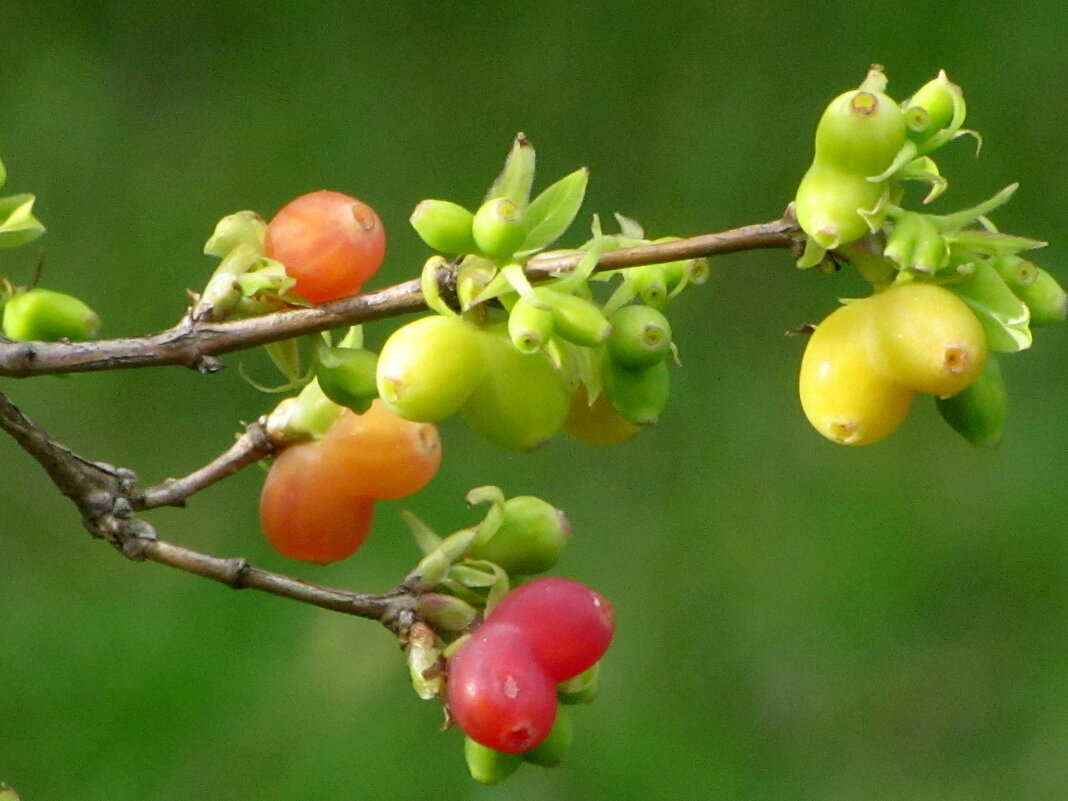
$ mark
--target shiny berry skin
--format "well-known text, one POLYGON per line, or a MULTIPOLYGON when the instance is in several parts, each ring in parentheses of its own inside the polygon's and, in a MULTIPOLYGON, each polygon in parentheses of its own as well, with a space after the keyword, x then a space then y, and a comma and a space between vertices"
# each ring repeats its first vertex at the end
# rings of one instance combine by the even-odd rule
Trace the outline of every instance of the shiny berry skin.
POLYGON ((381 400, 375 400, 364 414, 358 414, 346 409, 319 442, 322 455, 351 485, 351 489, 361 495, 377 499, 394 499, 411 495, 424 487, 436 474, 442 458, 441 444, 437 429, 433 424, 409 421, 397 416, 381 400))
POLYGON ((523 753, 539 745, 549 734, 555 721, 557 706, 554 682, 532 653, 524 632, 513 626, 497 624, 487 621, 451 657, 448 664, 448 703, 452 714, 467 736, 484 746, 508 753, 523 753))
POLYGON ((505 595, 487 617, 487 624, 508 624, 521 632, 534 657, 555 683, 570 679, 591 667, 603 656, 611 641, 614 630, 614 609, 603 596, 581 583, 557 577, 543 577, 522 585, 505 595))
POLYGON ((291 445, 278 455, 270 469, 261 494, 259 513, 261 525, 269 543, 281 554, 290 558, 325 565, 350 556, 363 544, 370 530, 374 508, 374 500, 353 491, 347 478, 325 454, 320 440, 291 445))
POLYGON ((264 244, 266 256, 282 263, 288 275, 297 281, 293 291, 315 304, 355 295, 379 267, 385 252, 385 234, 383 226, 374 210, 363 202, 338 192, 322 190, 297 197, 280 210, 267 226, 264 244))

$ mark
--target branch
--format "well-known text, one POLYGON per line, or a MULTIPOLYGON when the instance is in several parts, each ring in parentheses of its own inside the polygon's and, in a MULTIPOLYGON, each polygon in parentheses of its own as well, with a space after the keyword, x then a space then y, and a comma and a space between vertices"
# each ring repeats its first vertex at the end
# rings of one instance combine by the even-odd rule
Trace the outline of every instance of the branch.
POLYGON ((223 558, 205 554, 157 539, 154 527, 133 515, 133 510, 182 503, 186 497, 264 456, 275 447, 257 422, 225 453, 206 466, 182 479, 173 479, 139 493, 132 488, 137 479, 133 472, 84 459, 53 439, 50 435, 23 415, 7 397, 0 393, 0 427, 41 464, 57 487, 76 504, 91 535, 108 541, 133 561, 152 561, 216 581, 236 589, 250 588, 327 609, 378 621, 399 635, 415 620, 416 593, 403 587, 382 595, 363 594, 317 585, 255 567, 242 558, 223 558))
MULTIPOLYGON (((178 364, 207 374, 223 368, 219 355, 312 333, 426 310, 417 279, 379 290, 309 308, 288 310, 257 317, 215 323, 193 322, 188 315, 171 329, 142 337, 72 343, 0 342, 0 376, 25 377, 36 375, 128 369, 178 364)), ((790 211, 779 220, 691 238, 610 251, 602 256, 595 270, 602 271, 757 249, 796 248, 798 229, 790 211)), ((574 268, 582 254, 536 256, 527 263, 526 274, 534 281, 574 268)), ((452 273, 444 272, 438 276, 446 293, 451 290, 452 273)))

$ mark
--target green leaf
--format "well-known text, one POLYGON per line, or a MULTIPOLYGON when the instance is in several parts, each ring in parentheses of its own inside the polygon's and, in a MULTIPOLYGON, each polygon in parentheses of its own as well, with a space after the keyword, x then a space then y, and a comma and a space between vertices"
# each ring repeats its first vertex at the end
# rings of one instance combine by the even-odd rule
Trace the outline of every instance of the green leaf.
POLYGON ((1028 308, 1012 291, 993 267, 985 261, 976 261, 971 275, 965 281, 947 286, 964 300, 977 316, 984 330, 990 349, 996 351, 1010 353, 1026 349, 1033 343, 1029 324, 1030 314, 1028 308))
POLYGON ((32 215, 32 208, 35 201, 35 196, 31 194, 17 194, 0 199, 0 247, 14 247, 32 241, 44 233, 45 227, 32 215))
POLYGON ((541 250, 557 240, 567 229, 575 218, 583 201, 589 175, 588 168, 581 168, 550 185, 534 199, 524 213, 524 223, 527 229, 526 236, 518 252, 522 254, 528 254, 541 250))

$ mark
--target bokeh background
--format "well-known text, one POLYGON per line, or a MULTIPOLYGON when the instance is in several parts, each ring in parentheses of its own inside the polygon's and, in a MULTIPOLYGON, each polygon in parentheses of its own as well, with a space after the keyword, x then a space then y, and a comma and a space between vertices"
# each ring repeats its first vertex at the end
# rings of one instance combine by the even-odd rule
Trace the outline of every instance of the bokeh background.
MULTIPOLYGON (((287 563, 264 545, 255 520, 261 473, 253 468, 195 498, 188 508, 151 514, 162 538, 336 586, 382 592, 402 577, 417 555, 397 513, 409 507, 447 531, 471 522, 462 494, 483 482, 545 497, 568 511, 578 532, 559 569, 614 599, 620 624, 597 703, 577 710, 574 754, 556 771, 526 767, 500 788, 479 788, 465 774, 458 732, 438 733, 440 710, 413 695, 399 651, 375 624, 125 560, 84 533, 73 509, 14 443, 0 437, 0 775, 29 801, 421 798, 1036 801, 1068 798, 1068 391, 1068 329, 1040 330, 1035 349, 1005 361, 1015 409, 1001 449, 974 452, 920 402, 899 434, 869 449, 842 449, 819 438, 802 419, 793 384, 802 345, 782 332, 819 319, 860 285, 851 277, 798 272, 782 251, 717 259, 710 283, 676 301, 672 312, 685 366, 674 373, 673 399, 659 426, 616 448, 598 451, 563 439, 530 456, 502 453, 445 424, 446 465, 432 486, 411 500, 381 504, 373 538, 355 559, 320 570, 287 563)), ((424 196, 477 202, 519 129, 537 145, 543 184, 585 164, 593 171, 585 212, 636 217, 653 236, 697 234, 778 217, 810 159, 813 127, 825 102, 860 81, 871 61, 886 64, 892 95, 904 97, 942 68, 966 89, 970 124, 985 136, 980 159, 966 140, 946 148, 940 162, 952 185, 939 209, 963 208, 1015 180, 1023 187, 996 219, 1006 229, 1052 242, 1037 260, 1065 280, 1068 11, 1053 2, 879 2, 437 3, 190 2, 166 4, 1 0, 0 146, 10 174, 6 192, 34 191, 49 234, 39 245, 0 254, 0 272, 26 282, 44 251, 47 285, 86 297, 103 316, 106 336, 131 336, 171 326, 214 265, 199 250, 219 216, 248 207, 269 215, 293 196, 325 186, 355 194, 378 208, 392 236, 378 287, 411 277, 428 254, 405 220, 424 196)), ((136 469, 147 483, 195 469, 227 446, 236 430, 275 402, 242 382, 237 365, 270 381, 263 357, 244 353, 210 378, 177 368, 1 382, 23 410, 83 455, 136 469)), ((379 343, 394 324, 383 322, 368 332, 379 343)))

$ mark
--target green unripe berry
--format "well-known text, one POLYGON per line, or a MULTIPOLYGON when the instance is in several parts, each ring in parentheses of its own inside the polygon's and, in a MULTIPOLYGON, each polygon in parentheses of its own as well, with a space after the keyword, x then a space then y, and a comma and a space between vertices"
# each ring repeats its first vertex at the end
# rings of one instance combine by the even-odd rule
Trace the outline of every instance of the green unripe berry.
POLYGON ((530 575, 546 571, 554 566, 572 534, 571 526, 565 514, 542 499, 532 496, 517 496, 506 500, 503 505, 503 519, 498 529, 484 542, 475 542, 469 552, 470 557, 494 562, 508 573, 515 575, 530 575))
POLYGON ((490 257, 503 260, 510 258, 523 243, 526 233, 521 210, 517 204, 508 198, 495 198, 484 203, 474 215, 472 223, 472 234, 479 251, 490 257))
POLYGON ((458 319, 437 315, 433 315, 412 321, 394 332, 385 342, 379 355, 377 370, 377 385, 380 397, 394 413, 406 419, 419 422, 439 422, 455 413, 474 391, 486 373, 486 361, 482 350, 483 336, 478 329, 458 319))
POLYGON ((536 747, 522 754, 523 761, 545 767, 557 767, 567 755, 570 750, 573 738, 573 726, 570 715, 564 708, 558 706, 556 718, 552 728, 544 740, 536 747))
POLYGON ((469 737, 465 737, 464 744, 464 755, 470 774, 475 781, 488 786, 496 785, 513 774, 523 762, 523 754, 518 754, 501 752, 479 743, 469 737))
POLYGON ((440 253, 453 254, 465 254, 475 252, 477 248, 472 232, 474 215, 464 207, 449 201, 433 199, 420 201, 409 218, 413 227, 426 244, 440 253))
POLYGON ((905 120, 902 110, 889 96, 877 91, 855 90, 843 94, 831 101, 818 123, 815 140, 815 161, 824 163, 847 173, 864 177, 878 175, 885 171, 905 142, 905 120))
POLYGON ((668 264, 654 264, 634 268, 630 268, 624 271, 624 279, 643 303, 656 308, 663 308, 669 298, 669 291, 667 269, 668 264))
POLYGON ((930 81, 918 90, 904 105, 904 114, 907 126, 906 136, 918 145, 925 144, 940 132, 950 127, 955 116, 959 117, 958 126, 963 121, 964 111, 963 94, 960 87, 949 81, 944 71, 940 71, 938 77, 930 81))
POLYGON ((604 341, 610 334, 611 326, 598 306, 591 301, 581 297, 547 288, 538 288, 534 290, 538 298, 550 306, 555 334, 575 344, 587 347, 593 347, 604 341))
POLYGON ((552 311, 533 306, 523 298, 519 298, 510 312, 507 325, 510 338, 515 347, 522 353, 533 353, 541 349, 551 338, 554 328, 554 317, 552 311))
POLYGON ((633 424, 640 426, 655 424, 666 406, 670 387, 669 374, 666 361, 662 360, 647 368, 631 369, 615 363, 612 359, 605 359, 603 366, 604 393, 621 416, 633 424))
POLYGON ((359 414, 364 413, 378 395, 377 380, 377 368, 378 356, 373 352, 362 348, 332 347, 320 341, 316 344, 314 365, 316 377, 324 394, 333 402, 351 409, 359 414))
POLYGON ((643 304, 623 306, 615 312, 610 319, 612 330, 606 341, 607 352, 616 363, 629 368, 645 368, 663 360, 671 350, 672 336, 670 324, 665 316, 658 310, 643 304))
POLYGON ((1012 287, 1014 293, 1030 310, 1030 325, 1034 328, 1065 320, 1068 315, 1068 294, 1048 272, 1039 268, 1032 283, 1012 287))
POLYGON ((811 165, 800 183, 795 200, 795 212, 799 225, 811 238, 824 248, 831 249, 858 239, 880 225, 885 215, 878 210, 885 188, 884 182, 870 182, 860 175, 848 173, 818 160, 811 165), (873 212, 867 218, 862 212, 873 212))
POLYGON ((945 421, 975 447, 994 448, 1000 443, 1008 417, 1009 403, 1007 390, 1002 375, 1000 364, 996 357, 990 354, 983 371, 973 383, 957 394, 947 397, 936 398, 937 408, 945 421))
POLYGON ((3 332, 10 339, 22 341, 81 341, 91 338, 99 328, 100 320, 97 314, 81 300, 73 296, 41 288, 35 288, 15 295, 6 302, 3 309, 3 332))

